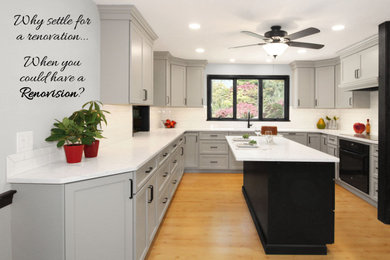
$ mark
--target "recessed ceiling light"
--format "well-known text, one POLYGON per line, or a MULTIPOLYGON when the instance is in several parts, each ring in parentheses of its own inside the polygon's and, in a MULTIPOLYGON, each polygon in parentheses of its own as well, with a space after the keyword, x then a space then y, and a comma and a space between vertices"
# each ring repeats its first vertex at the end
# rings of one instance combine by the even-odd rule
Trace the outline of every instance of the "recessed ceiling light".
POLYGON ((345 26, 341 24, 336 25, 332 26, 332 30, 335 31, 340 31, 345 29, 345 26))
POLYGON ((195 23, 191 23, 190 25, 189 23, 189 28, 193 30, 197 30, 200 29, 200 24, 195 23))
POLYGON ((198 53, 203 53, 206 51, 202 48, 197 48, 195 51, 198 53))
POLYGON ((236 60, 233 58, 231 58, 230 61, 232 63, 234 63, 236 60))
POLYGON ((305 49, 299 49, 297 52, 301 54, 305 53, 308 51, 305 49))

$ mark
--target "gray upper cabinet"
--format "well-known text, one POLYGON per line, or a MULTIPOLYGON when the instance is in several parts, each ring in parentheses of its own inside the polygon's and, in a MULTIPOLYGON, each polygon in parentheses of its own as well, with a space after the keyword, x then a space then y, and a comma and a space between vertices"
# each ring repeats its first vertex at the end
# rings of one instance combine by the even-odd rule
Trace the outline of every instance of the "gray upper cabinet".
POLYGON ((101 21, 101 102, 109 104, 145 104, 149 105, 153 104, 153 43, 157 36, 150 27, 139 12, 134 6, 130 5, 124 6, 98 5, 101 21))
POLYGON ((154 70, 153 68, 154 75, 153 79, 154 83, 154 105, 157 106, 170 106, 171 104, 171 99, 170 78, 170 65, 167 59, 157 59, 155 56, 154 63, 154 70))
POLYGON ((339 52, 341 61, 341 81, 339 87, 345 90, 354 90, 373 87, 377 87, 378 85, 378 34, 365 40, 355 44, 339 52))
POLYGON ((203 103, 204 81, 205 83, 204 76, 204 67, 187 67, 186 71, 187 75, 186 80, 187 106, 192 107, 199 107, 203 106, 204 101, 203 103))
MULTIPOLYGON (((334 59, 311 61, 296 61, 290 64, 292 69, 293 83, 293 105, 297 108, 317 108, 321 109, 328 108, 370 108, 370 96, 368 91, 348 91, 344 88, 337 87, 340 85, 342 70, 338 57, 334 59)), ((350 56, 351 60, 343 61, 347 64, 354 64, 355 61, 350 56)), ((368 53, 367 56, 371 57, 368 53)))
POLYGON ((292 70, 293 78, 293 95, 294 97, 293 102, 293 106, 299 108, 314 108, 315 106, 314 94, 315 76, 315 69, 312 67, 297 67, 296 64, 293 64, 293 72, 292 70))
POLYGON ((159 106, 190 107, 202 107, 204 102, 203 94, 205 93, 204 87, 205 77, 204 72, 207 61, 203 60, 187 60, 174 57, 168 52, 164 51, 154 52, 154 105, 159 106))
POLYGON ((334 108, 335 104, 335 66, 327 66, 325 67, 319 67, 315 69, 315 108, 334 108))
POLYGON ((335 76, 336 94, 335 92, 336 102, 335 107, 338 108, 369 108, 370 106, 370 92, 368 91, 349 91, 339 87, 340 81, 341 67, 339 63, 335 68, 335 76))
POLYGON ((171 64, 171 106, 175 106, 180 107, 185 106, 187 102, 186 99, 186 67, 184 66, 171 64))

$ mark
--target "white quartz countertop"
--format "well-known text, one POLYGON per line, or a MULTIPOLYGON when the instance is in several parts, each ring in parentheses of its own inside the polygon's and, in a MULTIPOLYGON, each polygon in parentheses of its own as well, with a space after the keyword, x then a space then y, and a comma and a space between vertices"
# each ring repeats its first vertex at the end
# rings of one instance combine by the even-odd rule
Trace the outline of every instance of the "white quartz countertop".
POLYGON ((309 147, 287 139, 281 136, 273 136, 273 142, 269 144, 266 143, 266 137, 262 136, 249 138, 256 141, 258 147, 252 148, 240 148, 236 146, 242 142, 233 140, 242 137, 240 136, 226 136, 230 148, 234 156, 237 161, 270 161, 293 162, 339 162, 338 158, 314 149, 309 147))
MULTIPOLYGON (((103 143, 100 148, 98 158, 83 158, 82 162, 75 164, 68 164, 64 159, 39 167, 28 170, 15 174, 7 175, 7 181, 10 183, 31 183, 54 184, 61 184, 68 183, 134 171, 138 169, 149 160, 155 156, 168 145, 185 132, 210 131, 241 132, 251 132, 255 129, 239 128, 203 128, 191 129, 177 128, 175 129, 154 129, 150 132, 144 133, 136 133, 134 137, 127 139, 117 143, 103 143)), ((262 160, 299 161, 316 161, 337 162, 337 158, 286 139, 278 136, 275 140, 275 145, 267 147, 264 143, 264 140, 258 140, 262 148, 257 151, 252 150, 239 150, 234 154, 238 161, 245 159, 250 160, 251 156, 255 160, 262 156, 262 160)), ((303 129, 279 129, 279 132, 295 132, 322 133, 337 136, 341 138, 376 144, 378 144, 378 141, 367 140, 362 138, 347 136, 343 134, 353 134, 335 130, 303 129)))
POLYGON ((137 133, 136 136, 128 140, 118 143, 111 144, 106 146, 102 145, 97 158, 83 158, 82 163, 69 164, 64 160, 58 161, 24 172, 8 177, 7 181, 10 183, 30 183, 53 184, 61 184, 68 183, 101 177, 122 173, 134 171, 138 169, 149 160, 155 156, 163 149, 185 132, 177 129, 163 129, 145 133, 137 133))
MULTIPOLYGON (((303 129, 283 128, 278 128, 278 132, 281 133, 297 132, 310 133, 317 133, 331 135, 346 139, 373 144, 378 144, 378 141, 360 137, 357 136, 359 135, 355 135, 353 131, 338 130, 326 129, 318 129, 314 128, 310 129, 303 129)), ((254 132, 254 128, 224 128, 211 127, 207 128, 185 129, 182 130, 193 132, 200 131, 208 131, 213 132, 211 131, 230 132, 254 132)), ((372 136, 377 139, 378 137, 376 136, 372 136)))

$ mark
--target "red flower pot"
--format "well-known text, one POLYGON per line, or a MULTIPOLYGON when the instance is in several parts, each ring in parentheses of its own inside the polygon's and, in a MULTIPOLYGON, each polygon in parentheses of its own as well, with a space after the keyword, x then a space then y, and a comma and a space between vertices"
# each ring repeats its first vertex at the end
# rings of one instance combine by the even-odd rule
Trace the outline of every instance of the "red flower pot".
POLYGON ((85 145, 84 149, 84 153, 86 158, 90 158, 97 157, 98 153, 99 144, 99 140, 95 140, 91 145, 85 145))
POLYGON ((78 144, 74 144, 72 145, 64 145, 65 155, 66 153, 66 158, 68 163, 78 163, 80 162, 82 158, 82 154, 84 147, 84 145, 78 144))

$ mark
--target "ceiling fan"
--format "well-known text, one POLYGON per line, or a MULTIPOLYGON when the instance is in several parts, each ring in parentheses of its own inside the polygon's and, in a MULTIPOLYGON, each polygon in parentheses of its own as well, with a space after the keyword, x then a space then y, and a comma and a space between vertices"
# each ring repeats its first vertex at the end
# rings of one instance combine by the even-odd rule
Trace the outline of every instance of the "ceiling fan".
POLYGON ((238 48, 254 46, 262 46, 268 54, 275 57, 280 55, 289 47, 295 47, 315 49, 320 49, 324 47, 324 44, 319 44, 302 42, 298 42, 294 41, 294 40, 315 34, 320 32, 320 30, 312 27, 290 34, 283 30, 281 30, 281 26, 276 25, 271 27, 271 31, 265 32, 264 36, 253 32, 247 31, 242 31, 240 32, 256 38, 263 40, 265 42, 259 42, 261 43, 247 45, 231 47, 229 48, 238 48))

